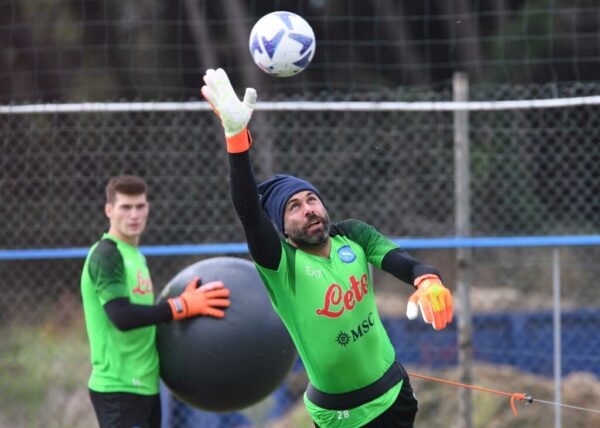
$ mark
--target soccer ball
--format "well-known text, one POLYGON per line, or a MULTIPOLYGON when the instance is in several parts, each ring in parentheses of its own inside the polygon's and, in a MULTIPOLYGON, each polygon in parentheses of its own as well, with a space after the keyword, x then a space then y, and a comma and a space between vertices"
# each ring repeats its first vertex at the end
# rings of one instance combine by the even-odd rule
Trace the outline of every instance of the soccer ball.
POLYGON ((249 37, 249 50, 256 65, 267 74, 278 77, 287 77, 295 75, 304 70, 310 63, 315 53, 316 43, 314 33, 309 24, 299 15, 284 11, 277 11, 263 16, 254 26, 249 37))

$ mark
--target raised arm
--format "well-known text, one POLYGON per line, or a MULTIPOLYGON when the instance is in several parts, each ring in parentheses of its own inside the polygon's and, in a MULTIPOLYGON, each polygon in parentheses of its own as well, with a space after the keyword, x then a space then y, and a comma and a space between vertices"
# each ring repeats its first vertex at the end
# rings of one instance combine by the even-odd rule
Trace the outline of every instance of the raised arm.
POLYGON ((220 69, 214 70, 208 69, 203 79, 205 83, 201 91, 221 121, 224 129, 229 157, 230 189, 232 201, 245 233, 251 257, 259 265, 276 270, 281 258, 281 244, 279 236, 275 228, 261 206, 256 183, 249 157, 249 151, 252 144, 252 140, 247 127, 256 103, 256 90, 247 87, 243 101, 239 100, 232 87, 228 77, 224 70, 220 69))

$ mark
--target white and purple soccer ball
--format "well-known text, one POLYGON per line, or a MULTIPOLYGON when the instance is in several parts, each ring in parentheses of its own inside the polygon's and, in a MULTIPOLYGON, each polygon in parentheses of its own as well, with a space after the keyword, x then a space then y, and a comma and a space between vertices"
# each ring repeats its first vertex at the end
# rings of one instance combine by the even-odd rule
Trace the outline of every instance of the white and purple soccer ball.
POLYGON ((287 77, 295 75, 303 71, 310 63, 315 53, 316 43, 313 30, 306 20, 294 13, 283 11, 276 11, 263 16, 254 26, 251 32, 249 40, 249 48, 253 59, 257 66, 267 74, 278 77, 287 77))

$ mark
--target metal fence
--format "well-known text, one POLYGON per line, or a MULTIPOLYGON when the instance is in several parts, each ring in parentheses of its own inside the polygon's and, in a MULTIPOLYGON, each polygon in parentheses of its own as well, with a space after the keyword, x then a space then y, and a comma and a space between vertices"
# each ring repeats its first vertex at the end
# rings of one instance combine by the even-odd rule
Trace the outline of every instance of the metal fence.
MULTIPOLYGON (((0 248, 5 256, 10 250, 86 248, 108 227, 103 212, 105 182, 114 174, 129 173, 145 176, 150 186, 151 216, 142 244, 152 246, 243 242, 243 236, 229 199, 226 156, 221 128, 211 111, 98 112, 0 114, 0 248)), ((257 177, 262 180, 275 172, 293 173, 312 181, 321 191, 333 220, 354 217, 367 221, 392 238, 453 236, 455 232, 454 196, 453 120, 452 111, 258 111, 251 122, 255 142, 251 154, 257 177)), ((573 107, 470 112, 471 178, 471 229, 473 236, 594 235, 600 228, 600 201, 595 194, 600 185, 599 105, 582 105, 573 107)), ((45 258, 5 257, 0 261, 0 327, 4 341, 0 351, 0 426, 91 426, 95 423, 86 391, 89 358, 81 311, 78 283, 83 261, 80 257, 53 257, 50 251, 45 258)), ((551 310, 552 263, 548 248, 473 248, 473 309, 475 313, 537 313, 551 310)), ((598 273, 598 249, 594 246, 576 246, 561 249, 562 288, 561 307, 564 311, 598 310, 600 302, 594 286, 598 273)), ((158 290, 179 271, 209 253, 148 257, 153 278, 158 290)), ((399 319, 410 288, 396 285, 384 274, 375 275, 384 317, 399 319)), ((521 369, 539 367, 540 356, 531 349, 546 350, 553 337, 550 333, 535 337, 540 347, 514 350, 487 341, 474 353, 516 354, 521 369)), ((447 284, 453 289, 456 269, 454 249, 414 249, 414 255, 441 268, 447 284)), ((410 360, 407 349, 444 349, 448 344, 428 343, 428 335, 420 335, 419 343, 397 343, 400 356, 424 369, 441 369, 426 357, 410 360)), ((600 343, 590 340, 571 349, 588 349, 563 359, 583 359, 596 368, 600 343)), ((258 426, 266 421, 264 407, 260 416, 246 415, 258 426)), ((491 319, 487 325, 501 327, 505 321, 491 319)), ((188 410, 180 410, 180 426, 188 410)), ((553 372, 540 373, 551 380, 553 372)))

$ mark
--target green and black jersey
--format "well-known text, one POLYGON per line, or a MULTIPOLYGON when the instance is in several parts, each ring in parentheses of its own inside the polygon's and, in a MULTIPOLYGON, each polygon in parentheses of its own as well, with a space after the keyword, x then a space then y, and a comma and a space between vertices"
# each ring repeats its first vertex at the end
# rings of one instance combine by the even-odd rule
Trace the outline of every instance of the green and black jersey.
MULTIPOLYGON (((274 308, 286 326, 298 350, 312 385, 321 391, 331 394, 340 394, 357 390, 373 383, 382 377, 395 361, 395 351, 379 317, 376 305, 369 263, 388 272, 411 285, 418 276, 428 273, 440 274, 435 269, 419 262, 405 253, 371 226, 358 220, 346 220, 331 226, 331 250, 328 258, 319 257, 305 252, 289 244, 281 238, 260 204, 248 152, 229 154, 231 192, 233 202, 245 232, 250 253, 269 293, 274 308)), ((401 381, 378 397, 360 407, 343 410, 329 410, 318 407, 305 396, 306 407, 314 421, 321 427, 360 427, 377 417, 393 404, 401 388, 401 381)))
MULTIPOLYGON (((272 297, 273 306, 287 327, 304 364, 310 381, 317 389, 331 393, 341 393, 360 389, 374 382, 382 376, 395 360, 395 351, 378 315, 368 262, 380 268, 383 257, 395 246, 366 224, 356 221, 346 221, 333 226, 330 257, 326 259, 306 253, 282 241, 282 254, 278 270, 273 270, 257 265, 258 270, 272 297)), ((382 396, 358 409, 348 409, 344 412, 322 409, 312 403, 305 397, 307 408, 319 426, 336 427, 361 426, 388 408, 395 400, 400 388, 400 384, 382 396)))
POLYGON ((330 393, 342 393, 362 388, 372 383, 384 374, 395 360, 395 352, 378 315, 368 263, 380 268, 383 257, 396 246, 371 227, 362 222, 350 220, 332 226, 330 258, 315 256, 300 250, 282 241, 281 259, 278 268, 274 270, 257 265, 258 270, 272 297, 273 306, 284 322, 292 337, 304 364, 311 382, 317 389, 330 393))
POLYGON ((153 305, 154 297, 151 279, 145 258, 137 248, 117 239, 109 234, 104 234, 101 239, 91 247, 84 265, 81 281, 81 289, 87 332, 90 343, 92 370, 88 385, 91 390, 99 392, 128 392, 146 395, 153 395, 159 393, 159 371, 158 356, 155 344, 156 326, 149 326, 121 332, 109 319, 103 307, 107 302, 119 298, 127 298, 131 303, 141 305, 153 305))

